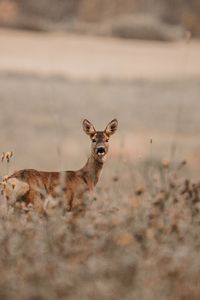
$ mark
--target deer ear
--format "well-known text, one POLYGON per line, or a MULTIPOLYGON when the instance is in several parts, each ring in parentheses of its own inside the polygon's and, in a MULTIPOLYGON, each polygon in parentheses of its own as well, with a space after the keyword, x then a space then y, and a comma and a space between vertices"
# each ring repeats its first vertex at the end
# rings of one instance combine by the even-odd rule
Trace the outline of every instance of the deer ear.
POLYGON ((93 125, 86 119, 85 118, 83 122, 82 126, 83 124, 83 129, 86 134, 91 136, 95 134, 96 132, 96 131, 93 125))
POLYGON ((108 136, 109 136, 115 133, 117 129, 118 125, 118 123, 117 119, 113 119, 106 127, 104 131, 108 136))

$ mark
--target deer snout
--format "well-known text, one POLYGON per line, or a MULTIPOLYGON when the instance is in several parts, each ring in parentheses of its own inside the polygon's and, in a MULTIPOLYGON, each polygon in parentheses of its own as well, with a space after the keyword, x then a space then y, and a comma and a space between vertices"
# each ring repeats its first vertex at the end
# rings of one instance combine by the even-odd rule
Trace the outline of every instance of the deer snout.
POLYGON ((106 154, 105 153, 105 147, 101 146, 99 146, 99 148, 98 146, 96 150, 97 154, 102 155, 106 154))

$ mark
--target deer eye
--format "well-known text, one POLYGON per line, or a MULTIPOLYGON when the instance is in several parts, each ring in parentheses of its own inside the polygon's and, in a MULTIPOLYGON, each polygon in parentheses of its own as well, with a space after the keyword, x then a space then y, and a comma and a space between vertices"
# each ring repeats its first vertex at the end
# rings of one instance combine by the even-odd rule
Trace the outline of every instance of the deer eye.
POLYGON ((95 143, 96 143, 96 139, 92 139, 92 142, 95 143))
POLYGON ((110 141, 108 140, 110 139, 106 139, 106 142, 110 141))

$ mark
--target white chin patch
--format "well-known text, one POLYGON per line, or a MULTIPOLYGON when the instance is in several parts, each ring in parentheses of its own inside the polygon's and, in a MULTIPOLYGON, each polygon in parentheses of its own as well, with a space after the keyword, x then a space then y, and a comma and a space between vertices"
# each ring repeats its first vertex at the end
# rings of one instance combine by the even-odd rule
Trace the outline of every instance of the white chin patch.
POLYGON ((104 162, 106 159, 106 154, 104 153, 105 154, 100 153, 102 154, 98 154, 98 157, 99 161, 104 162))
POLYGON ((102 157, 106 154, 104 153, 98 153, 99 158, 100 157, 102 157))

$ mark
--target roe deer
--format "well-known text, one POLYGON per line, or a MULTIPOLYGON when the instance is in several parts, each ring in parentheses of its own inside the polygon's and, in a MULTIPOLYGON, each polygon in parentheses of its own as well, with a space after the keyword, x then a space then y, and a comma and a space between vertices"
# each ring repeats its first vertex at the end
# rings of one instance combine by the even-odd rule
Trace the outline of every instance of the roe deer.
POLYGON ((12 204, 21 201, 28 206, 30 204, 39 209, 40 212, 45 212, 44 203, 47 197, 54 199, 59 197, 62 189, 62 204, 64 203, 65 207, 69 210, 73 209, 74 199, 81 201, 84 195, 88 191, 92 191, 97 183, 106 157, 108 152, 109 144, 108 144, 110 136, 117 130, 118 122, 115 118, 107 125, 104 131, 96 131, 95 127, 86 119, 83 122, 83 130, 90 138, 92 143, 91 150, 91 154, 83 168, 79 170, 75 171, 53 172, 39 171, 32 169, 26 169, 18 171, 6 178, 2 185, 3 186, 2 190, 8 201, 12 201, 12 204))

